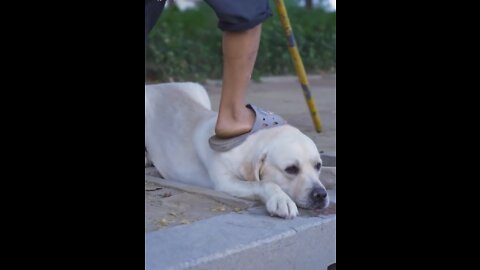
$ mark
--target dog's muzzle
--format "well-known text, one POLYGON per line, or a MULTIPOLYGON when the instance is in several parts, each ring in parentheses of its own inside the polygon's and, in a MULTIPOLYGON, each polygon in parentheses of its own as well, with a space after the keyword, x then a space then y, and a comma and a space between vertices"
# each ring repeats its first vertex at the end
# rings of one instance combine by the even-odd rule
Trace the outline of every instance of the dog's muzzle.
POLYGON ((321 209, 327 206, 328 204, 328 195, 326 190, 322 187, 314 187, 311 192, 310 195, 310 207, 308 208, 317 209, 321 209))

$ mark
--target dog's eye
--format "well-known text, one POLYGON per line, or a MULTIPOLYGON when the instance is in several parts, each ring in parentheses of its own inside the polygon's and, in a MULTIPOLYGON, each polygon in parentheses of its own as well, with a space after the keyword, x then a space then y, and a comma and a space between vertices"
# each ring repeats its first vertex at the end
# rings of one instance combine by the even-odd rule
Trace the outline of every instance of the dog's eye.
POLYGON ((294 174, 294 175, 298 174, 299 170, 299 168, 297 166, 293 165, 288 167, 284 170, 289 174, 294 174))
POLYGON ((320 170, 321 166, 322 166, 320 162, 317 162, 315 166, 316 171, 317 170, 320 170))

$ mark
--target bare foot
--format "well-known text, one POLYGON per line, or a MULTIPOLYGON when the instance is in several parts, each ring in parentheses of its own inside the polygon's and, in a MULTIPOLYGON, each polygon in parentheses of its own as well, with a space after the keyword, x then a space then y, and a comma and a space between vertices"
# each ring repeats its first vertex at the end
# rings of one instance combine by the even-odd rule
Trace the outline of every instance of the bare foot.
POLYGON ((216 123, 215 132, 217 137, 222 138, 230 138, 238 136, 249 132, 253 127, 255 120, 255 113, 251 110, 245 107, 241 111, 237 112, 237 116, 232 112, 228 112, 219 116, 216 123))

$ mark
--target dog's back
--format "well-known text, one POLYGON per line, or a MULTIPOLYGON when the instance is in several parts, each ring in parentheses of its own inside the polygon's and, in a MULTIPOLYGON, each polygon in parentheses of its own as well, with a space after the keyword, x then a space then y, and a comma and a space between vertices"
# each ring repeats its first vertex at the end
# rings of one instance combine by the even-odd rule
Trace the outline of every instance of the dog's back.
POLYGON ((211 106, 207 93, 201 85, 194 83, 164 83, 166 84, 145 85, 145 145, 149 158, 157 169, 165 178, 207 187, 211 187, 207 171, 199 160, 195 147, 194 140, 198 140, 198 125, 202 125, 203 130, 207 123, 214 124, 216 113, 210 110, 211 106))

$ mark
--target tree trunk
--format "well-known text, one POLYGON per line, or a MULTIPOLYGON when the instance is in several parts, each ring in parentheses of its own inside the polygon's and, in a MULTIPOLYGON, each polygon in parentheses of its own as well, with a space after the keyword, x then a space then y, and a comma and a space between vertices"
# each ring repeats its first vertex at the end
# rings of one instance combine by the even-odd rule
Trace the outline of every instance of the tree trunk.
POLYGON ((306 2, 306 6, 305 4, 306 8, 307 9, 313 9, 313 0, 305 0, 306 2))

